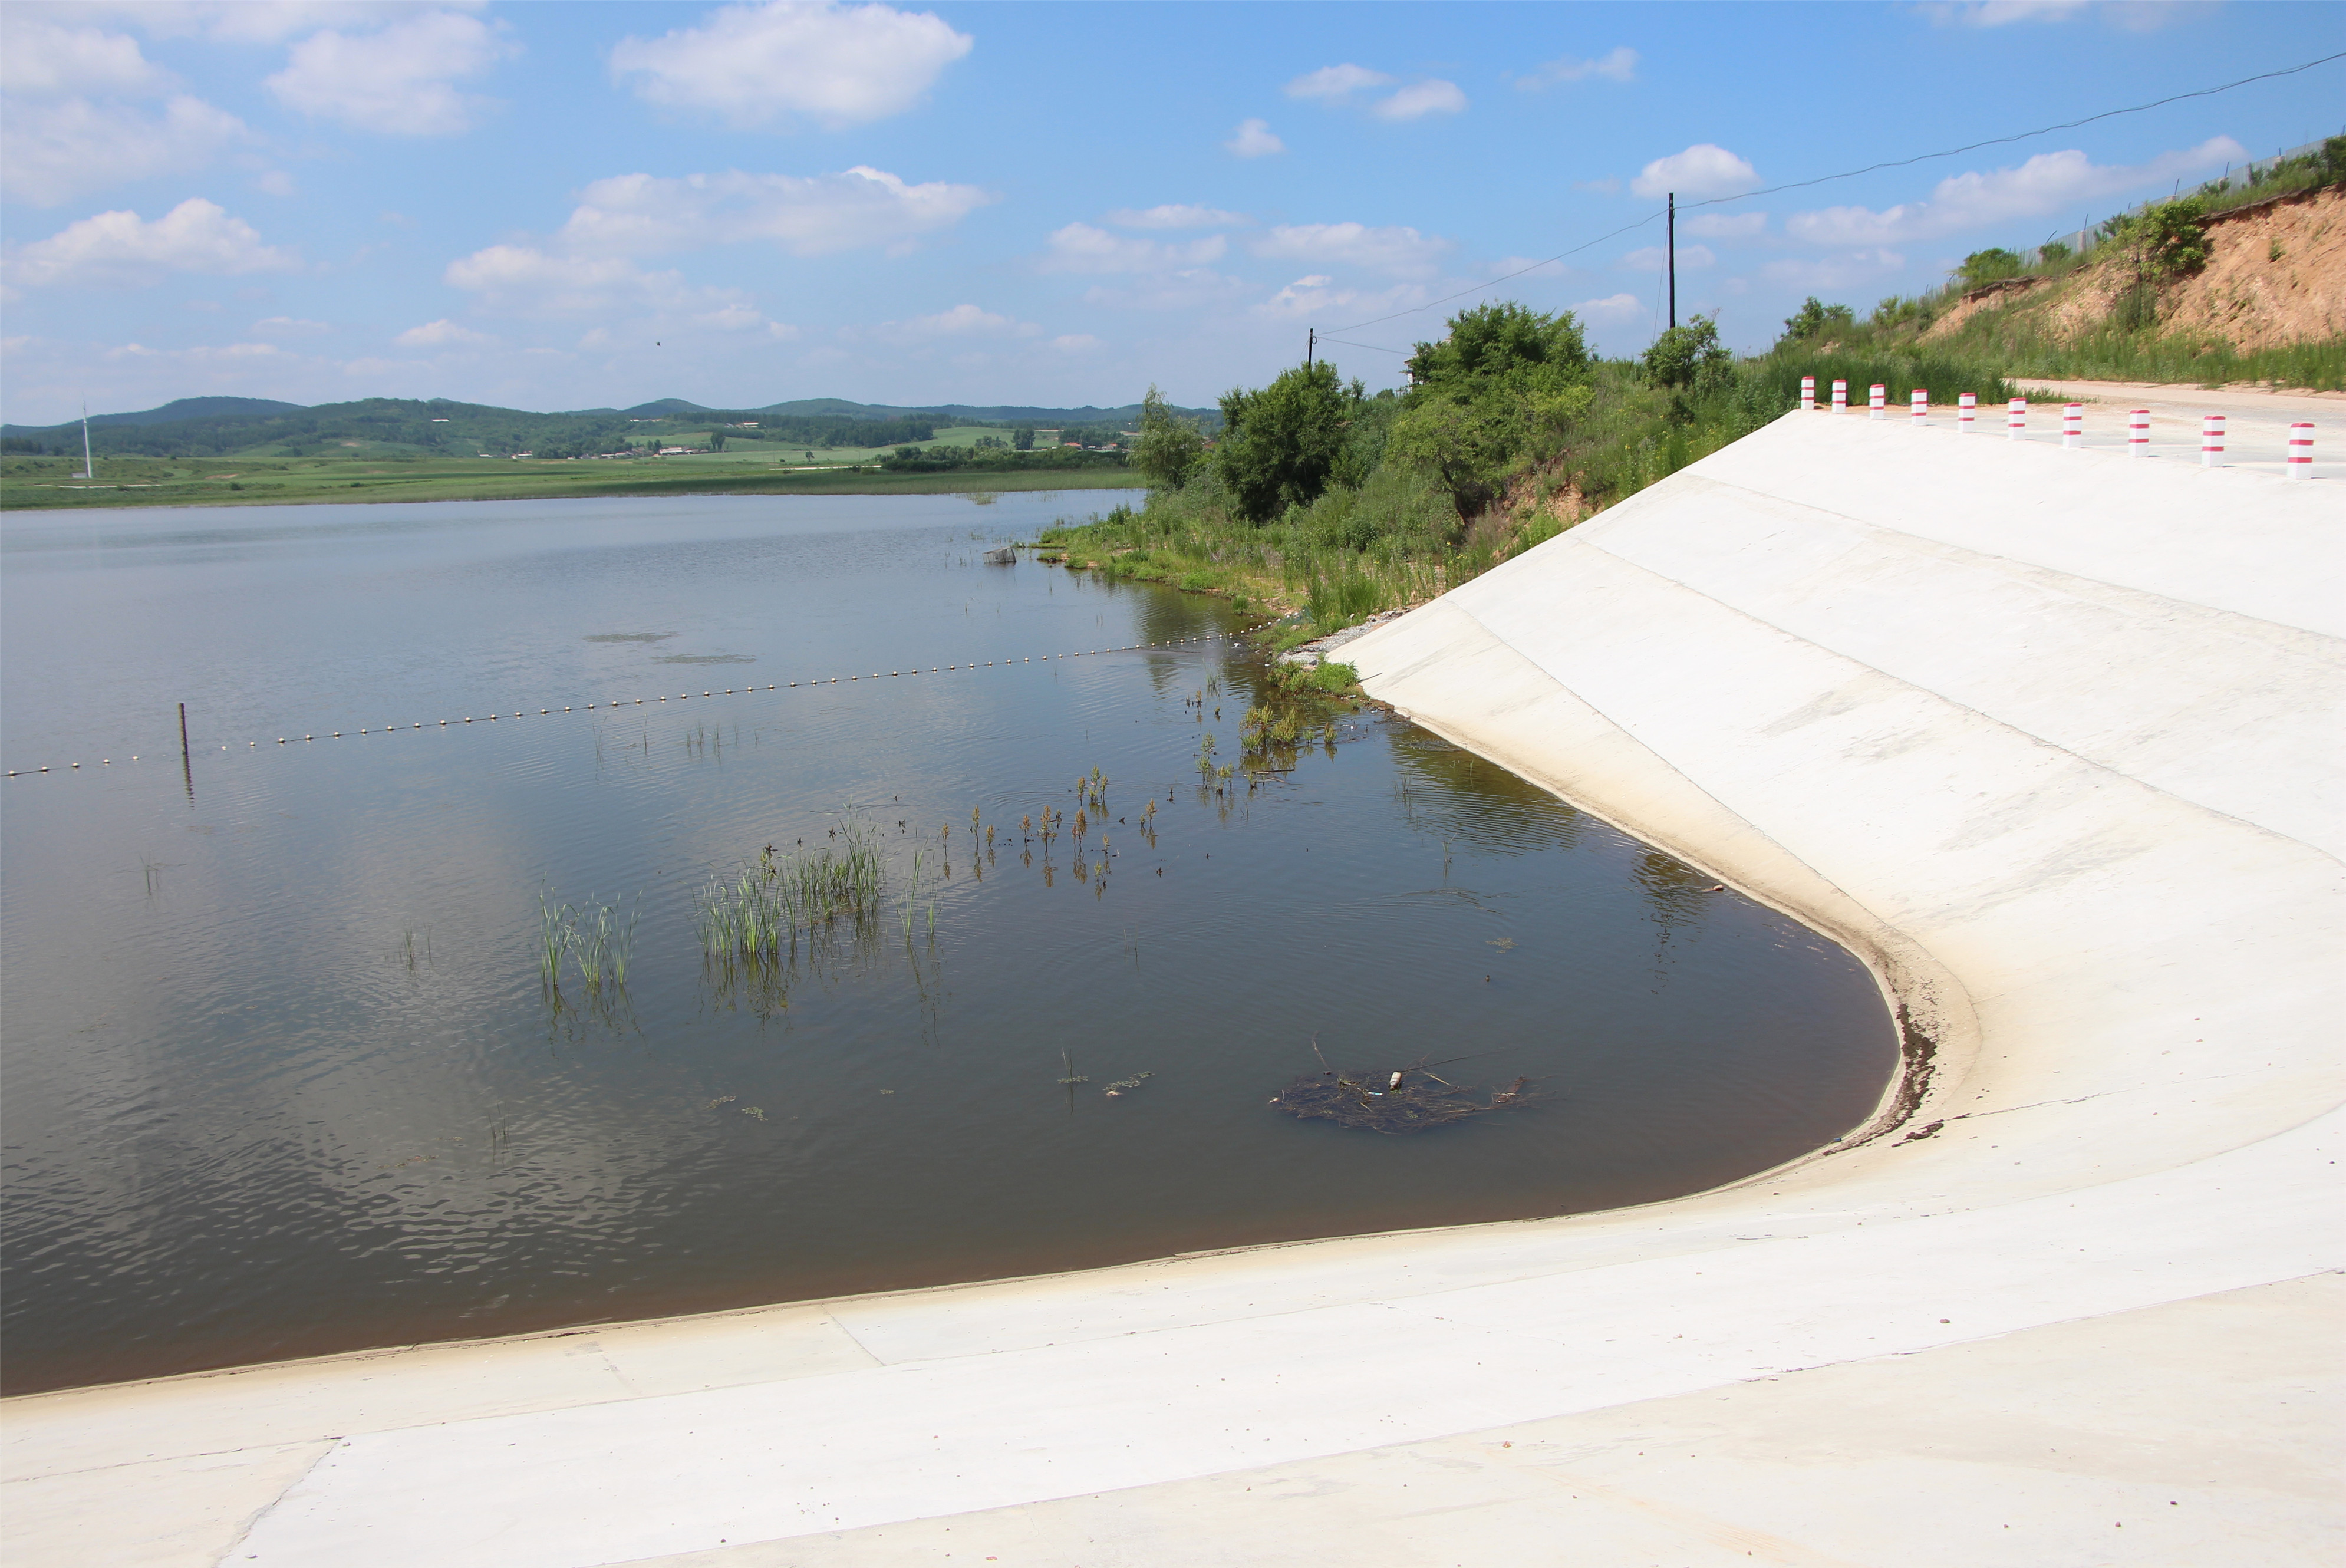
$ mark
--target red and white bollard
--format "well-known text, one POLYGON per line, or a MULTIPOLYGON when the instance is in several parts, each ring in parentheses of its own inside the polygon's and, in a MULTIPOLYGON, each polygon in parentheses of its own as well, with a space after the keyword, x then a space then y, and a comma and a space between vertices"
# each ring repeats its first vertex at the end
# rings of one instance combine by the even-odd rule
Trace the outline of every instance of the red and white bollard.
POLYGON ((2148 409, 2136 409, 2130 412, 2128 433, 2128 451, 2130 456, 2139 457, 2147 455, 2150 417, 2148 409))
POLYGON ((2025 428, 2027 403, 2024 398, 2010 399, 2007 411, 2007 440, 2017 441, 2022 439, 2025 428))
POLYGON ((1915 388, 1910 393, 1910 412, 1912 424, 1921 426, 1925 423, 1929 410, 1929 395, 1926 388, 1915 388))
POLYGON ((1965 392, 1959 395, 1958 403, 1957 424, 1958 433, 1970 433, 1974 423, 1977 399, 1974 393, 1965 392))
POLYGON ((2209 413, 2203 416, 2201 466, 2208 468, 2223 465, 2223 455, 2225 444, 2225 416, 2220 413, 2209 413))
POLYGON ((1800 384, 1800 407, 1802 412, 1812 412, 1816 405, 1816 382, 1813 376, 1803 376, 1800 384))
POLYGON ((1869 418, 1874 420, 1886 419, 1886 387, 1880 383, 1874 383, 1870 387, 1869 402, 1869 418))
POLYGON ((1835 379, 1831 383, 1831 412, 1838 414, 1845 412, 1848 404, 1848 384, 1845 380, 1835 379))
POLYGON ((2285 474, 2291 479, 2304 479, 2311 476, 2313 436, 2314 426, 2310 423, 2293 423, 2290 428, 2285 474))
POLYGON ((2065 449, 2076 449, 2082 446, 2083 439, 2082 423, 2084 411, 2082 404, 2071 403, 2065 406, 2063 420, 2063 445, 2065 449))

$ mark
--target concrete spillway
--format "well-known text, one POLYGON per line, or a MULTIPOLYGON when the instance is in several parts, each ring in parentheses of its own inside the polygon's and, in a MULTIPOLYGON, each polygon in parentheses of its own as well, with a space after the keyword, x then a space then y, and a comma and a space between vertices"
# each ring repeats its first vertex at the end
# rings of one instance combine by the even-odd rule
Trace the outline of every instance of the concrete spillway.
POLYGON ((1792 416, 1345 649, 1371 691, 1439 731, 1827 931, 1872 963, 1902 1012, 1908 1066, 1873 1121, 1838 1147, 1725 1191, 1614 1214, 1266 1248, 1076 1275, 270 1368, 11 1401, 11 1561, 386 1564, 785 1563, 2308 1563, 2333 1556, 2341 1070, 2340 699, 2346 677, 2346 487, 1822 416, 1792 416))

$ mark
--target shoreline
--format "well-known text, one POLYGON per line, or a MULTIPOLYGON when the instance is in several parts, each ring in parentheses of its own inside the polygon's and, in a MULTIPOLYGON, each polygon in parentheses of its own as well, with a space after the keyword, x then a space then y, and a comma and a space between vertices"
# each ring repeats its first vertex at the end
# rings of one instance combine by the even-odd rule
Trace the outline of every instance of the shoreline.
MULTIPOLYGON (((506 486, 484 486, 475 493, 420 495, 393 494, 389 484, 352 495, 330 490, 295 494, 209 492, 119 501, 23 501, 24 482, 0 484, 0 514, 21 514, 108 510, 345 504, 422 504, 574 499, 660 499, 704 496, 954 494, 980 495, 1078 490, 1127 490, 1146 488, 1143 478, 1127 468, 1105 468, 1046 473, 853 473, 822 471, 824 477, 796 484, 794 474, 775 475, 754 484, 732 477, 597 481, 570 484, 535 484, 522 478, 506 486)), ((141 486, 51 486, 76 495, 117 495, 141 486)), ((466 480, 415 481, 463 489, 466 480)), ((187 481, 150 486, 180 490, 187 481)))

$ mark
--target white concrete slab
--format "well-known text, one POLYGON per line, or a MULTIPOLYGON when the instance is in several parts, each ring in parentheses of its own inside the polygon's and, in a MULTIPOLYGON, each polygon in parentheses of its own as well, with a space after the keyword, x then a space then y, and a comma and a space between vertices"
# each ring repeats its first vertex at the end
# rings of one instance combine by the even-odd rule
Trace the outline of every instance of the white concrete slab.
POLYGON ((1076 1275, 295 1365, 9 1401, 10 1563, 213 1561, 272 1564, 1359 1562, 1606 1562, 2310 1563, 2335 1560, 2338 1519, 2310 1409, 2337 1398, 2341 1014, 2346 1013, 2338 708, 2346 652, 2346 507, 2333 485, 1797 414, 1345 649, 1372 689, 1443 733, 1813 923, 1873 964, 1907 1023, 1910 1070, 1860 1139, 1720 1192, 1619 1213, 1215 1254, 1076 1275))

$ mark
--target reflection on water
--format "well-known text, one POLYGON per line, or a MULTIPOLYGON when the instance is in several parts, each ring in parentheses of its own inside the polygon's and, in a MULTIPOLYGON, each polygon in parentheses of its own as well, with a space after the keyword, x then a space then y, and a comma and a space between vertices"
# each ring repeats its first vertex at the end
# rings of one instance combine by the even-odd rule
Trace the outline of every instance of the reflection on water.
POLYGON ((1218 601, 977 558, 1086 499, 1005 494, 982 511, 957 498, 795 498, 128 514, 0 526, 0 744, 10 760, 112 757, 73 776, 9 780, 0 853, 0 961, 6 968, 6 1316, 11 1387, 36 1388, 350 1348, 1066 1268, 1262 1240, 1588 1209, 1679 1194, 1758 1170, 1840 1134, 1869 1111, 1895 1054, 1876 989, 1847 954, 1468 754, 1378 712, 1296 713, 1213 644, 1040 663, 1038 656, 1204 635, 1226 626, 1218 601), (867 918, 821 921, 773 946, 709 948, 695 908, 713 880, 830 845, 844 814, 869 827, 884 891, 867 918), (1500 1116, 1398 1139, 1282 1117, 1268 1099, 1319 1062, 1352 1070, 1467 1057, 1443 1075, 1485 1092, 1528 1075, 1537 1095, 1500 1116), (635 708, 676 656, 755 660, 761 690, 635 708), (764 682, 975 662, 977 669, 766 693, 764 682), (574 932, 548 980, 546 911, 565 907, 574 932), (183 779, 175 711, 185 699, 193 748, 183 779), (607 933, 592 983, 575 943, 607 933), (622 979, 608 934, 635 919, 622 979), (467 710, 496 724, 407 727, 467 710))

